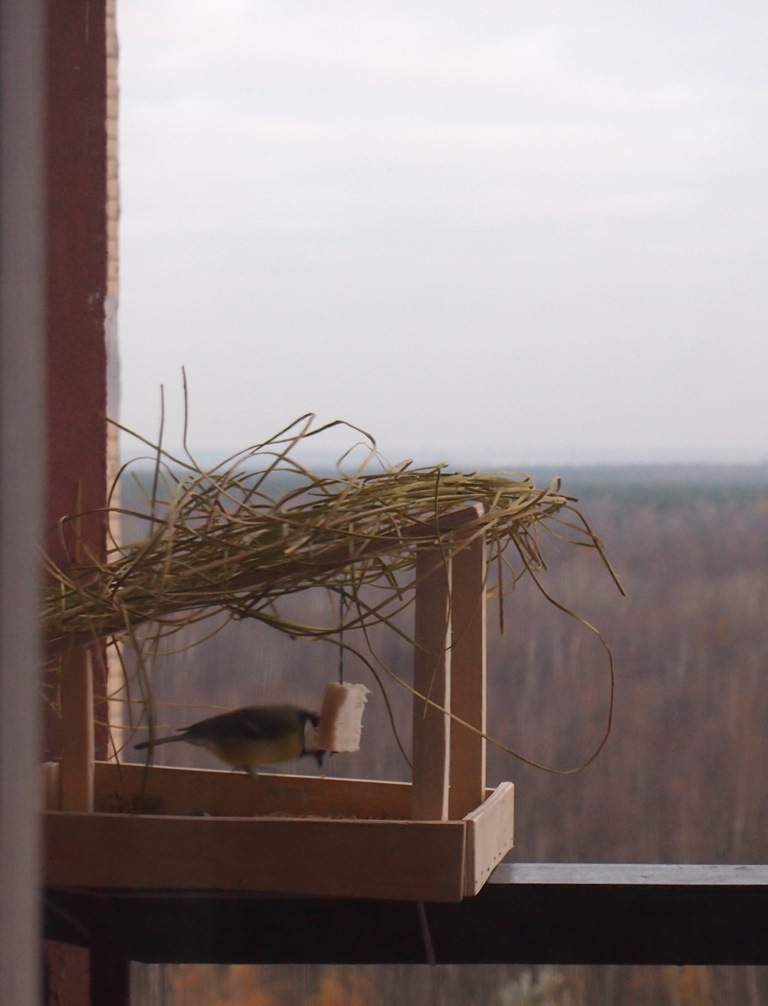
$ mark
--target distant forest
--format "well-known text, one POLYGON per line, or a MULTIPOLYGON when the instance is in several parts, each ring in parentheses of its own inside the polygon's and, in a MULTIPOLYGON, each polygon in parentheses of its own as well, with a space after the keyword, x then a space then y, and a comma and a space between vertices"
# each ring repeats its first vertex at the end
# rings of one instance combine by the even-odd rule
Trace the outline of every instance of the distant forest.
MULTIPOLYGON (((553 540, 548 543, 545 589, 602 631, 617 666, 614 718, 610 740, 596 761, 581 773, 561 776, 529 767, 489 745, 489 783, 510 779, 516 783, 517 820, 513 861, 532 862, 762 863, 768 862, 768 803, 763 767, 768 763, 768 467, 660 467, 531 471, 538 484, 558 473, 601 539, 628 595, 622 599, 594 553, 553 540)), ((768 1003, 768 976, 751 968, 477 968, 422 970, 385 969, 372 981, 370 969, 295 969, 298 985, 287 995, 285 969, 196 969, 167 967, 142 971, 146 989, 164 981, 164 1003, 240 1003, 374 1004, 402 1000, 407 981, 408 999, 494 1006, 602 1004, 672 1006, 768 1003)), ((527 757, 563 770, 585 761, 599 740, 608 710, 608 675, 604 652, 592 633, 548 604, 532 582, 522 580, 502 607, 489 603, 489 732, 527 757)), ((291 640, 259 624, 240 621, 193 648, 191 630, 183 631, 178 653, 156 659, 153 689, 157 702, 203 703, 199 709, 158 707, 158 720, 174 728, 207 715, 206 704, 225 707, 284 700, 316 705, 325 682, 338 676, 336 647, 291 640)), ((343 669, 347 680, 366 682, 372 689, 360 753, 331 758, 330 773, 405 780, 409 771, 392 738, 380 694, 364 666, 348 656, 343 669)), ((394 633, 380 633, 374 643, 382 662, 401 671, 409 666, 408 648, 394 633)), ((209 757, 181 744, 162 749, 175 763, 214 767, 209 757)), ((386 688, 407 741, 409 698, 390 681, 386 688)), ((293 601, 309 619, 326 602, 309 594, 293 601)), ((287 771, 317 771, 308 761, 287 771)), ((123 504, 137 505, 126 485, 123 504)))

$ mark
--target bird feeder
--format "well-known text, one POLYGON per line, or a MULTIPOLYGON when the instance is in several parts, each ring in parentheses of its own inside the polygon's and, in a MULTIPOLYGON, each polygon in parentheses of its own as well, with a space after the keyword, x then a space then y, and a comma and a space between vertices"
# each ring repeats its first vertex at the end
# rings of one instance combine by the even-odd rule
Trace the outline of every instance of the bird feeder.
POLYGON ((433 542, 419 544, 416 557, 413 665, 412 781, 407 783, 261 773, 257 781, 240 773, 95 761, 92 687, 87 648, 76 649, 64 658, 61 682, 63 737, 61 762, 45 766, 45 882, 50 886, 113 890, 263 893, 428 901, 457 901, 477 893, 513 844, 514 787, 506 782, 494 790, 486 789, 486 640, 485 617, 486 547, 484 532, 461 530, 477 520, 479 509, 472 505, 442 521, 433 542))

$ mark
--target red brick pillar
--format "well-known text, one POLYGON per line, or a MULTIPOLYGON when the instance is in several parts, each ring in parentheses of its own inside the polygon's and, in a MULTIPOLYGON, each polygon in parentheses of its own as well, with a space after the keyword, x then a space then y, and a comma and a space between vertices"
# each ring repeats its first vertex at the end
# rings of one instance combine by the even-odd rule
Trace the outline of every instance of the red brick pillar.
MULTIPOLYGON (((61 517, 104 507, 106 495, 106 418, 107 366, 105 323, 108 273, 107 180, 107 73, 106 0, 47 0, 47 110, 45 134, 45 175, 47 218, 47 338, 46 361, 47 463, 46 548, 58 563, 67 564, 68 556, 102 555, 105 547, 105 525, 101 514, 83 521, 78 528, 60 526, 61 517)), ((49 1000, 63 1006, 85 1006, 89 1001, 89 962, 87 952, 49 943, 46 949, 46 971, 49 1000)), ((45 725, 46 758, 55 759, 60 751, 60 725, 56 716, 47 709, 45 725)), ((97 701, 105 699, 105 677, 97 671, 94 685, 97 701)), ((96 737, 97 758, 106 754, 106 733, 103 729, 96 737)))

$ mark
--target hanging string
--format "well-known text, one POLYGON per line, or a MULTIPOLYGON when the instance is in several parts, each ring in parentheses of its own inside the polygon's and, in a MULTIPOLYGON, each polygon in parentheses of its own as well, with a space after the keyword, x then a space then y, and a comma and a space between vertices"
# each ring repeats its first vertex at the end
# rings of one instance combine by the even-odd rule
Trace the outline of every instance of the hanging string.
POLYGON ((436 967, 437 961, 434 945, 424 902, 420 901, 416 903, 420 931, 424 946, 426 963, 431 967, 436 967))
POLYGON ((344 656, 345 652, 344 641, 344 629, 349 601, 348 594, 343 586, 340 591, 339 630, 338 669, 338 674, 339 684, 344 684, 344 656))

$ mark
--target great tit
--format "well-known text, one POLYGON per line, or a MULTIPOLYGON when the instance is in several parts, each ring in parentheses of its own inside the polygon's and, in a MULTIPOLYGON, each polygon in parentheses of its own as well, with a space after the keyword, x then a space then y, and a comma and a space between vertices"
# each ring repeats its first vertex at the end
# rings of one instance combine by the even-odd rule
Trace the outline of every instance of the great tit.
POLYGON ((287 704, 245 707, 200 721, 180 730, 178 734, 145 741, 135 745, 136 750, 151 749, 158 745, 183 741, 204 747, 226 763, 255 777, 259 766, 287 761, 306 755, 313 755, 321 765, 324 751, 306 749, 305 732, 307 722, 316 727, 320 721, 317 714, 303 708, 287 704))

